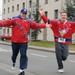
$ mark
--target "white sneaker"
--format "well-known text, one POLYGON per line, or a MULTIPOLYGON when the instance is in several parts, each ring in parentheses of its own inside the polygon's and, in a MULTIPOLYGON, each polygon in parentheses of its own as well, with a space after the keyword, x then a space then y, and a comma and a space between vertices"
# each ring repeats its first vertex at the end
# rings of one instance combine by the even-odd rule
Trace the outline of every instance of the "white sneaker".
POLYGON ((59 73, 63 73, 65 71, 62 69, 58 69, 58 71, 59 73))
POLYGON ((15 67, 11 67, 12 70, 15 70, 15 67))
POLYGON ((14 62, 11 68, 13 70, 15 70, 15 64, 14 62))

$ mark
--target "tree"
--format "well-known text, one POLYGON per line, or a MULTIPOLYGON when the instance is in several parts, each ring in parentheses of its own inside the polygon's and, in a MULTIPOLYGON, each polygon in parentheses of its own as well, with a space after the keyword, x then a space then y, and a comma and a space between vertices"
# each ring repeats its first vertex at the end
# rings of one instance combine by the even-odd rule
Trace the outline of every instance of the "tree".
POLYGON ((66 0, 66 9, 68 17, 68 21, 69 20, 75 21, 75 0, 66 0))
MULTIPOLYGON (((34 21, 36 21, 38 23, 42 20, 38 17, 40 17, 38 10, 39 6, 38 4, 35 5, 36 9, 36 13, 34 15, 33 13, 34 21)), ((41 33, 41 30, 35 30, 32 32, 32 36, 35 41, 36 41, 39 33, 41 33)))
MULTIPOLYGON (((32 16, 33 14, 33 20, 37 22, 38 23, 41 21, 39 12, 38 11, 39 6, 40 8, 39 4, 39 0, 37 0, 36 3, 37 4, 34 4, 33 10, 34 8, 33 12, 32 16)), ((33 30, 31 35, 32 39, 36 41, 39 33, 41 33, 41 30, 33 30)), ((29 15, 30 17, 30 14, 29 15)))

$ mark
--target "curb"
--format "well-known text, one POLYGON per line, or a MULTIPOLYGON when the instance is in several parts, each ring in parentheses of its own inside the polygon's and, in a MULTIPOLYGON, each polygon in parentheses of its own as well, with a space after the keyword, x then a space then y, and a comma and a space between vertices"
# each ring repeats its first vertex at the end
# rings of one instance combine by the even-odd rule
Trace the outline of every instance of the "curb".
MULTIPOLYGON (((30 49, 42 51, 48 52, 52 52, 55 53, 55 48, 41 48, 40 46, 40 48, 36 46, 36 48, 34 47, 29 46, 28 48, 30 49)), ((71 51, 73 50, 69 51, 69 54, 71 54, 75 55, 75 51, 71 51)))
MULTIPOLYGON (((55 52, 55 48, 48 48, 35 46, 28 45, 28 49, 30 49, 42 51, 51 52, 55 52)), ((10 46, 12 44, 10 43, 0 41, 0 44, 6 45, 10 46)), ((73 50, 69 51, 69 54, 75 54, 75 51, 71 51, 73 50)))

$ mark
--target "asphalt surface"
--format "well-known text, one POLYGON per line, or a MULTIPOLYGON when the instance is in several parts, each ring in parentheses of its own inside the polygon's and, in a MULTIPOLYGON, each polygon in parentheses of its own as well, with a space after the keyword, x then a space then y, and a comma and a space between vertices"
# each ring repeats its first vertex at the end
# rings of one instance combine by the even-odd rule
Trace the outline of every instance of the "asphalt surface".
MULTIPOLYGON (((58 68, 57 65, 55 55, 55 53, 43 51, 36 50, 30 49, 28 49, 27 53, 29 62, 28 65, 28 67, 26 71, 25 70, 26 74, 27 75, 60 75, 60 73, 58 73, 57 68, 58 68)), ((18 56, 16 64, 16 69, 13 71, 11 68, 11 63, 12 65, 11 58, 12 51, 11 50, 11 46, 5 45, 0 44, 0 75, 18 75, 19 71, 19 61, 20 55, 18 56)), ((75 68, 75 64, 74 66, 75 62, 75 55, 71 55, 71 53, 68 58, 64 63, 64 70, 65 72, 61 75, 74 75, 75 74, 75 70, 74 72, 75 68)))
MULTIPOLYGON (((50 75, 48 74, 55 75, 60 75, 57 71, 57 69, 55 69, 56 67, 55 61, 56 63, 56 61, 54 57, 54 53, 46 52, 44 51, 49 51, 54 52, 54 47, 52 51, 52 47, 51 49, 49 48, 50 49, 46 48, 33 46, 29 46, 29 53, 28 51, 29 56, 30 64, 29 62, 30 66, 29 64, 30 68, 28 68, 27 72, 26 70, 26 75, 50 75), (42 50, 40 52, 37 50, 42 50), (39 63, 38 59, 39 60, 41 61, 39 63), (46 63, 41 63, 44 62, 46 63), (36 50, 38 51, 35 51, 36 50), (37 63, 38 62, 38 65, 37 63), (30 69, 31 68, 33 69, 30 69)), ((1 43, 0 41, 0 43, 6 45, 2 47, 1 45, 0 52, 0 74, 3 75, 18 75, 19 71, 18 73, 18 68, 14 71, 10 69, 11 65, 11 63, 9 66, 8 62, 11 61, 9 57, 11 54, 9 50, 11 50, 5 46, 7 45, 5 44, 10 45, 12 44, 8 43, 2 41, 1 43), (10 53, 5 53, 8 52, 10 53)), ((74 70, 75 67, 74 66, 75 61, 71 60, 72 58, 73 60, 75 55, 71 56, 71 54, 68 61, 67 59, 67 62, 65 63, 66 69, 65 67, 66 72, 63 74, 61 75, 70 75, 68 74, 74 75, 75 71, 74 70)))

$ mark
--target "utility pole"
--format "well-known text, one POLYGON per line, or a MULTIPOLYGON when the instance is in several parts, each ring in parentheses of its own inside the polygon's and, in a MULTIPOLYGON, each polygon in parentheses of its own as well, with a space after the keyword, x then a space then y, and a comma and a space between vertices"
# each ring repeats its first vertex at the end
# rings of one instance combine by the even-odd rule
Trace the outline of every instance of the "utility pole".
MULTIPOLYGON (((32 3, 33 3, 32 0, 31 1, 31 9, 30 13, 31 11, 30 16, 31 20, 32 18, 32 6, 33 8, 32 3)), ((32 40, 31 34, 32 36, 32 29, 30 29, 30 45, 32 40)))

